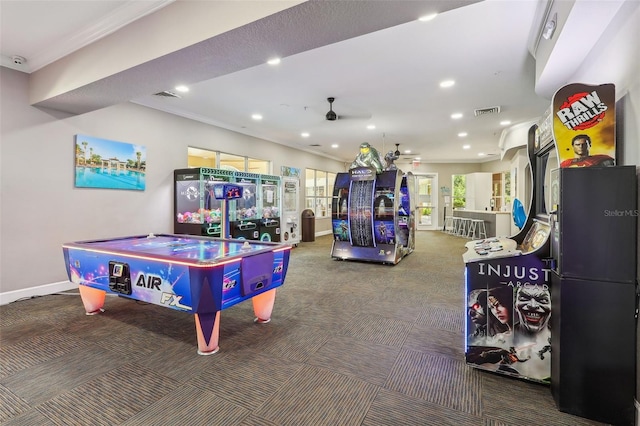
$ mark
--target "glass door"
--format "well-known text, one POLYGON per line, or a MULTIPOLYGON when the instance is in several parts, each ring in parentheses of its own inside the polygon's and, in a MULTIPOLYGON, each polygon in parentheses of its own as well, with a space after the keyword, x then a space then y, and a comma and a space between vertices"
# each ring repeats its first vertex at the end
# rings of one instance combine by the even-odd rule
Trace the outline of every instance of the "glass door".
POLYGON ((417 197, 416 202, 416 218, 418 230, 434 230, 438 228, 438 189, 437 174, 416 174, 416 188, 415 193, 417 197))

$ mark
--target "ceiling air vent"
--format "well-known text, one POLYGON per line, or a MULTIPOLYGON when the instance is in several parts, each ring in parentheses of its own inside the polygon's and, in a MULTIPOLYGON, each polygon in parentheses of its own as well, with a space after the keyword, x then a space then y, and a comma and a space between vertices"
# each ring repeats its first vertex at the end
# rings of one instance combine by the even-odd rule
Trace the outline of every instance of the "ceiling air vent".
POLYGON ((484 115, 492 114, 496 114, 500 112, 500 106, 495 106, 497 107, 491 107, 487 108, 477 109, 474 111, 474 115, 477 117, 484 115))
POLYGON ((161 92, 153 94, 156 96, 174 98, 180 98, 180 96, 172 92, 168 91, 163 91, 161 92))

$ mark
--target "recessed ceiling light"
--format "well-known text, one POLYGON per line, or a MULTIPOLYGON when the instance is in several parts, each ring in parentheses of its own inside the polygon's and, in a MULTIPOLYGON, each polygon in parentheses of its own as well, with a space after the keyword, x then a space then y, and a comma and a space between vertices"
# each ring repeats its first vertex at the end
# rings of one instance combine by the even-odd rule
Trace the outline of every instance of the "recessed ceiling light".
POLYGON ((414 160, 421 160, 421 157, 414 157, 414 160))
POLYGON ((454 119, 459 119, 463 117, 463 114, 461 113, 455 113, 451 115, 451 118, 454 119))
POLYGON ((301 136, 305 138, 309 137, 311 135, 307 132, 303 132, 302 134, 301 132, 301 136))
POLYGON ((252 119, 257 120, 262 120, 263 118, 264 117, 260 114, 254 114, 250 117, 252 117, 252 119))
POLYGON ((478 153, 478 156, 485 156, 486 154, 482 152, 478 153))
POLYGON ((511 123, 511 121, 507 120, 503 120, 505 121, 501 121, 500 124, 500 125, 504 126, 512 124, 511 123))
POLYGON ((333 148, 337 148, 340 146, 337 144, 332 144, 331 147, 333 148))
POLYGON ((405 155, 406 154, 410 154, 411 152, 411 150, 404 150, 405 155))
POLYGON ((270 65, 278 65, 281 61, 281 59, 279 58, 273 58, 269 60, 266 62, 270 65))
POLYGON ((466 150, 470 149, 471 147, 471 146, 467 144, 468 145, 463 145, 462 148, 466 150))
POLYGON ((438 14, 436 13, 430 13, 432 14, 424 15, 417 19, 422 22, 426 22, 434 19, 438 14))
POLYGON ((369 124, 371 125, 367 125, 367 129, 372 130, 376 128, 377 127, 373 124, 369 124))
POLYGON ((465 137, 469 134, 466 132, 460 132, 459 134, 458 132, 458 137, 465 137))
POLYGON ((456 84, 454 80, 445 80, 440 83, 440 84, 439 83, 440 87, 445 88, 451 87, 456 84))
POLYGON ((179 92, 183 92, 184 93, 189 91, 189 88, 187 86, 183 85, 179 85, 175 87, 175 90, 179 92))

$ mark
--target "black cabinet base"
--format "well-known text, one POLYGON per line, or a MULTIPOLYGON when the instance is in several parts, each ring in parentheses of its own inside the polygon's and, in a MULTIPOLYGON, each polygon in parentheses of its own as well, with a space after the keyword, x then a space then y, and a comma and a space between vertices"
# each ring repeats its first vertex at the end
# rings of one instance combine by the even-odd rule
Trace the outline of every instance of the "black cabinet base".
POLYGON ((552 332, 551 391, 559 411, 602 422, 617 425, 635 425, 634 403, 636 380, 636 329, 635 308, 636 290, 633 284, 566 279, 562 279, 556 274, 552 274, 552 299, 553 303, 552 332))

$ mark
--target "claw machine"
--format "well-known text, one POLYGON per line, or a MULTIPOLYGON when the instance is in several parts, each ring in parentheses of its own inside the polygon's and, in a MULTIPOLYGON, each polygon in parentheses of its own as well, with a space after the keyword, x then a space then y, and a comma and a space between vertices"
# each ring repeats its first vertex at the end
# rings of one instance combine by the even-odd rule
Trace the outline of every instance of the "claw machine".
POLYGON ((261 175, 256 173, 233 171, 233 181, 242 187, 243 197, 230 201, 229 212, 229 216, 231 237, 237 239, 256 240, 260 240, 260 224, 261 213, 258 204, 258 199, 257 197, 261 179, 261 175))
POLYGON ((215 183, 232 182, 234 171, 201 167, 203 168, 190 168, 174 170, 174 233, 178 234, 199 235, 213 237, 221 237, 221 216, 222 212, 221 201, 215 198, 213 191, 215 183))

